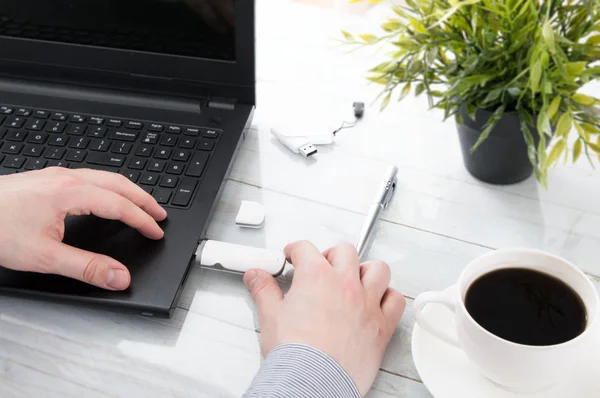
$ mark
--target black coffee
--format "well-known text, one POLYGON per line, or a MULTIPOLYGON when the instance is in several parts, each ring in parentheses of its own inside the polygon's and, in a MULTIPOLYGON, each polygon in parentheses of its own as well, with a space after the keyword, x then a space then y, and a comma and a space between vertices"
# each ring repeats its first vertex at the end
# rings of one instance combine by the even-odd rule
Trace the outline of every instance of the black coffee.
POLYGON ((469 287, 465 299, 466 308, 474 320, 485 329, 495 335, 511 342, 527 345, 538 346, 554 345, 566 342, 580 335, 586 329, 587 317, 586 310, 581 298, 573 289, 563 282, 547 274, 528 269, 518 268, 509 268, 491 272, 480 277, 469 287))

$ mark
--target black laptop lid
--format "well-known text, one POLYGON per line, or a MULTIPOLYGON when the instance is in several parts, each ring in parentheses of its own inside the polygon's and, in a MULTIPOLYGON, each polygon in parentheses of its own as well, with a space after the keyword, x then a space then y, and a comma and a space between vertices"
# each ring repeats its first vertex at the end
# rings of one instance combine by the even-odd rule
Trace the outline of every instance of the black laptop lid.
POLYGON ((250 0, 1 0, 0 5, 0 73, 24 78, 49 80, 115 88, 144 90, 187 95, 234 96, 246 102, 254 102, 254 1, 250 0))

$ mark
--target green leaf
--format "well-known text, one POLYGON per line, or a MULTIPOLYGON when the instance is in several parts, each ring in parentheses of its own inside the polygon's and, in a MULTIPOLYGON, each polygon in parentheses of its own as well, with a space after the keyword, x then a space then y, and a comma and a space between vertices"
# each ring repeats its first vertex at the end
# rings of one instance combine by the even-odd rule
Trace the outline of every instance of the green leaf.
POLYGON ((595 46, 596 45, 600 44, 600 35, 595 35, 595 36, 588 37, 590 38, 586 41, 586 44, 590 44, 595 46))
POLYGON ((382 111, 385 109, 386 109, 390 102, 392 93, 390 90, 387 95, 382 102, 381 106, 380 111, 382 111))
POLYGON ((377 41, 378 40, 377 36, 376 36, 372 34, 360 34, 359 37, 364 41, 368 43, 373 43, 377 41))
POLYGON ((466 107, 466 110, 468 115, 471 120, 475 121, 476 117, 476 106, 472 104, 468 104, 466 107))
POLYGON ((400 101, 406 97, 410 92, 412 87, 411 83, 406 83, 408 84, 405 84, 402 90, 400 95, 399 100, 400 101))
POLYGON ((587 64, 587 62, 570 62, 565 65, 567 72, 570 76, 577 77, 579 77, 583 72, 587 64))
POLYGON ((499 98, 503 90, 502 88, 496 88, 489 92, 485 99, 484 98, 484 103, 488 103, 494 101, 499 98))
POLYGON ((415 88, 415 96, 418 97, 425 89, 425 87, 423 83, 419 83, 415 88))
POLYGON ((567 136, 570 131, 571 130, 573 121, 572 116, 569 112, 565 112, 560 117, 556 127, 556 136, 558 137, 567 136))
POLYGON ((516 87, 511 87, 506 90, 510 93, 509 94, 515 98, 517 98, 521 93, 522 92, 520 88, 516 87))
POLYGON ((587 133, 592 135, 596 134, 600 134, 600 132, 597 128, 597 127, 591 124, 587 123, 581 123, 581 126, 583 130, 587 133))
POLYGON ((538 122, 537 127, 538 131, 541 135, 545 134, 549 136, 551 135, 551 128, 550 121, 546 113, 547 112, 542 112, 538 117, 538 122))
POLYGON ((345 39, 350 40, 354 40, 354 39, 353 35, 348 32, 344 30, 341 31, 341 32, 345 39))
POLYGON ((458 125, 462 125, 464 121, 462 115, 460 113, 456 113, 455 116, 456 122, 458 125))
POLYGON ((539 85, 541 77, 542 69, 541 64, 538 60, 537 62, 535 62, 531 70, 530 77, 531 85, 531 89, 534 93, 538 91, 539 89, 539 85))
POLYGON ((595 99, 589 96, 579 93, 575 93, 571 98, 576 102, 582 105, 586 106, 590 106, 594 104, 595 103, 595 99))
POLYGON ((562 154, 565 149, 566 145, 566 140, 561 138, 560 140, 556 142, 556 143, 551 150, 543 166, 544 172, 548 170, 549 167, 557 161, 562 154))
POLYGON ((575 127, 578 133, 583 140, 587 142, 590 140, 590 136, 582 127, 578 122, 574 122, 575 127))
POLYGON ((398 30, 402 28, 402 24, 398 21, 389 21, 382 24, 382 29, 387 32, 393 32, 398 30))
POLYGON ((599 154, 600 154, 600 145, 595 144, 590 142, 587 142, 587 145, 595 152, 599 154))
POLYGON ((542 34, 545 42, 548 47, 551 51, 555 51, 555 46, 554 33, 550 24, 549 21, 546 21, 542 30, 542 34))
POLYGON ((561 100, 561 96, 556 96, 549 106, 547 112, 548 118, 553 119, 557 112, 559 108, 561 100))
POLYGON ((580 156, 582 151, 582 141, 578 139, 575 143, 573 149, 573 163, 576 163, 580 156))
POLYGON ((474 152, 489 136, 491 132, 504 113, 505 105, 500 105, 502 106, 498 107, 484 127, 477 141, 469 151, 474 152))

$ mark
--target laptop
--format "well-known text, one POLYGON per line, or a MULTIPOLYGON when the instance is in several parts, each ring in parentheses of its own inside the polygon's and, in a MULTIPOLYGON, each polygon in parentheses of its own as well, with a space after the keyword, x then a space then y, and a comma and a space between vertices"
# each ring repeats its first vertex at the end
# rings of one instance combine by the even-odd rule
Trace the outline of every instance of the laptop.
POLYGON ((255 103, 254 0, 2 0, 0 4, 0 175, 25 172, 52 166, 103 170, 123 174, 155 197, 168 210, 169 218, 160 224, 166 233, 162 241, 151 241, 119 221, 107 221, 91 216, 67 218, 64 243, 113 257, 128 267, 132 276, 130 288, 122 292, 110 292, 59 276, 16 272, 0 267, 0 293, 36 299, 68 302, 86 306, 158 317, 171 317, 177 301, 239 146, 251 122, 255 103))

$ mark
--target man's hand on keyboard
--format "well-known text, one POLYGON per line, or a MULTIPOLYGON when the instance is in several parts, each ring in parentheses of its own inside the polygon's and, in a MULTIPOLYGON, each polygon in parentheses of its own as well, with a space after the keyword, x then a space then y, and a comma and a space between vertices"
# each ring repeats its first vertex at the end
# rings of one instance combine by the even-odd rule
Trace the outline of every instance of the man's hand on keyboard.
POLYGON ((258 307, 261 330, 261 349, 265 357, 277 346, 291 343, 308 345, 327 354, 346 370, 363 396, 372 385, 383 360, 384 352, 404 311, 405 301, 402 295, 389 287, 390 279, 390 267, 382 262, 369 262, 361 265, 355 248, 348 244, 334 247, 321 254, 310 242, 297 242, 286 247, 285 254, 294 267, 294 278, 290 289, 285 298, 275 279, 262 270, 251 270, 246 273, 244 280, 258 307))
POLYGON ((74 170, 59 168, 48 169, 0 177, 0 261, 0 265, 16 270, 64 275, 109 290, 124 290, 130 285, 130 273, 124 265, 109 257, 81 250, 62 243, 65 230, 64 219, 70 215, 94 215, 108 219, 119 220, 136 229, 150 239, 161 239, 164 234, 157 222, 166 219, 167 213, 151 196, 122 176, 114 173, 82 169, 74 170))

